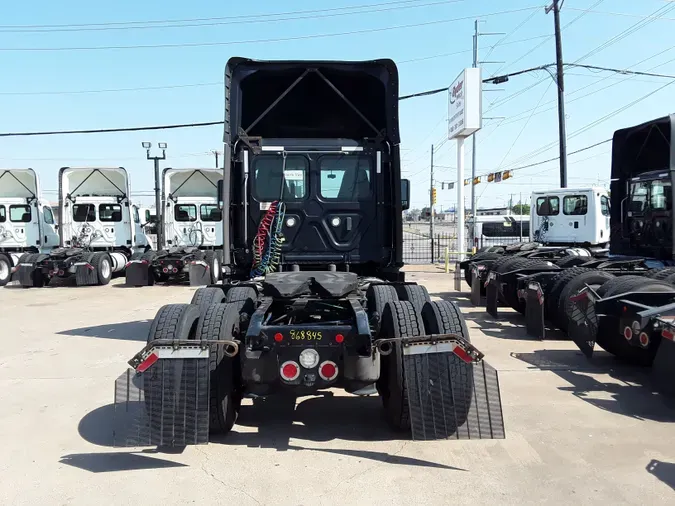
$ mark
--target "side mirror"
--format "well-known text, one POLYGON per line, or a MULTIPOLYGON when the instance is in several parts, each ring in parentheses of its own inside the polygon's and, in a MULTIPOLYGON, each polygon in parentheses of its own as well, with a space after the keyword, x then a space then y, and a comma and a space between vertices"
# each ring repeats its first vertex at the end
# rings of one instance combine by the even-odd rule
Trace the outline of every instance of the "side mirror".
POLYGON ((408 210, 410 205, 410 182, 406 179, 401 179, 401 198, 402 210, 408 210))

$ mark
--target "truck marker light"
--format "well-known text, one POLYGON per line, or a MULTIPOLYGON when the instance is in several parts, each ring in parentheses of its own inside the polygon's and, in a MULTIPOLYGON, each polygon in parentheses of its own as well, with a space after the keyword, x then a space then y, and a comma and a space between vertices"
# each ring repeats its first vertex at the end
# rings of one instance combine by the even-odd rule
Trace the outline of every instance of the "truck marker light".
POLYGON ((283 341, 283 335, 280 333, 276 333, 274 336, 274 340, 277 342, 279 342, 283 341))
POLYGON ((302 351, 299 356, 299 361, 302 367, 307 369, 311 369, 317 366, 320 358, 318 353, 315 349, 307 348, 302 351))
POLYGON ((154 364, 159 358, 159 356, 154 352, 149 355, 139 364, 137 368, 136 367, 137 372, 144 372, 154 364))
POLYGON ((335 341, 338 343, 343 343, 344 341, 344 336, 341 334, 337 334, 335 337, 335 341))
POLYGON ((294 381, 299 377, 300 373, 300 369, 298 364, 292 361, 287 361, 282 364, 280 370, 281 375, 283 380, 290 381, 294 381))
POLYGON ((649 337, 646 332, 642 332, 639 337, 640 343, 643 347, 647 347, 649 344, 649 337))
POLYGON ((319 370, 319 374, 322 379, 326 381, 331 381, 336 378, 338 374, 338 370, 337 366, 334 362, 330 361, 324 361, 320 366, 319 370))

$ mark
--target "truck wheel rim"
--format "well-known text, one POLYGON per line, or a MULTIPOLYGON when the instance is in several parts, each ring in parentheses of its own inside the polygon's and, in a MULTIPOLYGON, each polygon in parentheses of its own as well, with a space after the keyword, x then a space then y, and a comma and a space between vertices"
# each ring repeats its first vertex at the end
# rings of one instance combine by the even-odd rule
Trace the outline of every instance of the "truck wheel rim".
POLYGON ((0 280, 8 279, 9 275, 9 267, 7 262, 3 259, 4 260, 0 260, 0 280))
POLYGON ((110 275, 110 264, 108 260, 104 259, 101 264, 101 273, 104 278, 108 278, 110 275))

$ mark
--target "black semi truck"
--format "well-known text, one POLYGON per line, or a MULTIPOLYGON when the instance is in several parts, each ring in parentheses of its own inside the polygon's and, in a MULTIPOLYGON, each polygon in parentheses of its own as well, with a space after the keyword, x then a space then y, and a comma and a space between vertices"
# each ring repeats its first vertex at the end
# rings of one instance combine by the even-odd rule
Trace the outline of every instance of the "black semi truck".
POLYGON ((607 253, 580 255, 578 249, 541 247, 537 244, 514 245, 500 250, 482 252, 469 259, 467 267, 472 278, 472 299, 476 305, 481 303, 481 288, 485 288, 487 311, 497 317, 499 304, 510 306, 526 315, 528 328, 533 335, 544 337, 546 329, 545 321, 562 330, 590 357, 596 344, 623 361, 642 366, 652 366, 660 390, 675 394, 675 325, 675 228, 673 224, 673 201, 675 194, 675 114, 614 132, 613 140, 610 197, 610 245, 607 253))
POLYGON ((483 355, 472 345, 462 314, 452 302, 432 301, 424 287, 405 281, 402 259, 402 211, 409 199, 409 183, 400 177, 397 67, 389 60, 355 62, 329 61, 258 61, 233 57, 226 66, 225 158, 223 202, 224 216, 223 283, 197 289, 191 303, 163 306, 153 321, 146 346, 129 363, 133 367, 117 380, 118 415, 129 414, 134 399, 142 399, 131 429, 117 429, 117 445, 181 445, 207 442, 209 433, 226 433, 233 427, 243 398, 276 395, 301 396, 336 387, 358 395, 380 393, 387 421, 395 429, 413 434, 413 439, 504 437, 497 373, 483 361, 483 355))

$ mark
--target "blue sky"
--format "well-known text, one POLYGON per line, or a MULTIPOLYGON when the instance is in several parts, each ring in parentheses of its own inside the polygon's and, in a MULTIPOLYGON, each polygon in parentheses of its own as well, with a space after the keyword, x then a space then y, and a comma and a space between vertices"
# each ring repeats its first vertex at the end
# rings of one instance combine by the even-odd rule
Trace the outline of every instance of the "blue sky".
MULTIPOLYGON (((373 0, 301 1, 240 3, 209 0, 174 2, 120 0, 106 4, 74 0, 58 3, 39 0, 0 8, 0 132, 101 128, 221 120, 223 116, 223 68, 228 58, 235 55, 263 59, 368 59, 388 56, 399 64, 401 95, 449 85, 471 61, 473 19, 481 18, 481 30, 505 34, 480 37, 481 58, 498 42, 487 59, 503 63, 484 64, 484 74, 511 72, 555 61, 553 33, 553 19, 538 0, 402 1, 373 0), (110 26, 55 32, 50 28, 21 28, 17 25, 71 25, 221 17, 176 28, 109 30, 110 26), (198 44, 218 45, 126 49, 26 51, 32 49, 198 44), (322 13, 282 15, 283 21, 267 22, 270 13, 358 7, 351 10, 327 10, 322 13), (415 24, 420 26, 328 37, 297 38, 415 24), (175 86, 169 89, 79 93, 84 91, 175 86)), ((200 167, 213 165, 211 150, 222 149, 222 126, 167 131, 0 139, 0 167, 33 167, 40 173, 43 188, 55 190, 57 169, 62 166, 125 166, 131 174, 133 191, 152 189, 152 167, 139 143, 144 140, 169 143, 167 167, 200 167)), ((564 0, 562 25, 582 16, 563 32, 564 61, 573 62, 598 49, 579 63, 675 74, 675 3, 662 0, 564 0), (663 16, 617 41, 610 40, 658 9, 663 16)), ((557 156, 556 88, 544 71, 518 76, 499 86, 487 85, 484 95, 484 116, 489 117, 478 136, 478 173, 514 168, 557 156)), ((617 114, 612 114, 673 80, 615 75, 570 68, 566 77, 568 150, 572 151, 609 138, 614 130, 674 112, 675 86, 669 86, 617 114)), ((430 144, 440 145, 435 154, 438 181, 456 180, 456 142, 446 140, 447 94, 402 101, 400 112, 405 175, 413 182, 413 206, 422 207, 428 200, 428 171, 430 144)), ((510 197, 558 184, 557 161, 516 171, 511 181, 478 185, 479 207, 504 204, 510 197)), ((610 173, 609 143, 569 157, 569 186, 606 184, 610 173)), ((439 188, 438 199, 441 207, 456 203, 456 192, 439 188)), ((471 141, 466 144, 467 167, 470 171, 471 141)))

